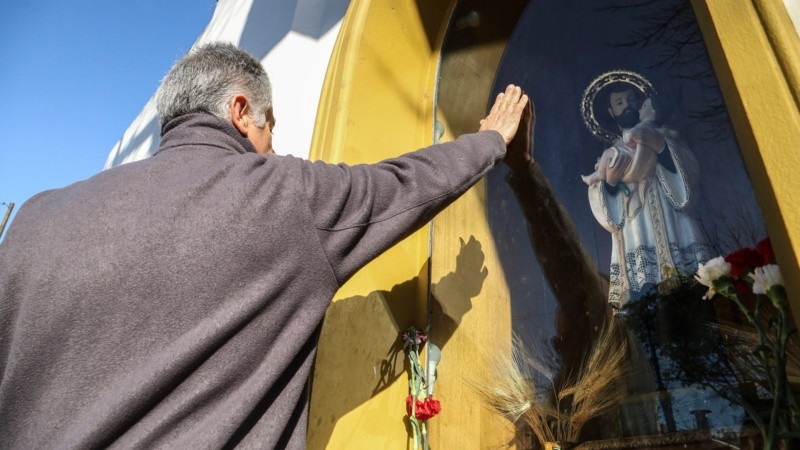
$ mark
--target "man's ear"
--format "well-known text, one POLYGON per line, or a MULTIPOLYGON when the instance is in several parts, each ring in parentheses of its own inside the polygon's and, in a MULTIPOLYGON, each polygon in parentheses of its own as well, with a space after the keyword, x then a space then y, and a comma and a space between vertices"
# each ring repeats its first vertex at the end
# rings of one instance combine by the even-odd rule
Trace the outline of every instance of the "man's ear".
POLYGON ((266 112, 266 126, 269 126, 271 131, 273 127, 274 128, 276 121, 274 115, 273 108, 269 107, 266 112))
POLYGON ((248 102, 246 97, 240 93, 231 98, 229 107, 232 125, 233 124, 243 137, 247 137, 248 133, 250 117, 247 110, 248 108, 248 102))

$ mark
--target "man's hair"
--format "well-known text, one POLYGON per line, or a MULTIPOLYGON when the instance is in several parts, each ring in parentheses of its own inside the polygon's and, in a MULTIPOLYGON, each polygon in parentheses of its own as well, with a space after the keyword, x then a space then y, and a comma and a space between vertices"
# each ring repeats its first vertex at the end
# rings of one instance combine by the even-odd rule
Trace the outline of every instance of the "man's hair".
POLYGON ((206 112, 224 119, 230 119, 230 100, 234 95, 241 94, 247 98, 250 110, 248 114, 257 127, 264 127, 266 119, 266 112, 272 105, 272 93, 271 86, 267 73, 259 61, 230 43, 217 42, 197 47, 182 58, 172 67, 162 81, 156 93, 156 107, 162 129, 170 120, 182 115, 197 112, 206 112))

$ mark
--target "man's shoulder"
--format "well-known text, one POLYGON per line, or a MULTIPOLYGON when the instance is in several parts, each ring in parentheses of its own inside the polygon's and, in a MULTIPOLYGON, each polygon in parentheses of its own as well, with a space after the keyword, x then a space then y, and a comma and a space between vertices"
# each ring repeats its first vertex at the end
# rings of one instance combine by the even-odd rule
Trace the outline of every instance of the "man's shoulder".
POLYGON ((29 210, 34 208, 35 206, 44 202, 53 194, 65 188, 58 188, 56 189, 50 189, 42 191, 34 195, 28 199, 22 204, 18 210, 18 215, 23 211, 29 210))

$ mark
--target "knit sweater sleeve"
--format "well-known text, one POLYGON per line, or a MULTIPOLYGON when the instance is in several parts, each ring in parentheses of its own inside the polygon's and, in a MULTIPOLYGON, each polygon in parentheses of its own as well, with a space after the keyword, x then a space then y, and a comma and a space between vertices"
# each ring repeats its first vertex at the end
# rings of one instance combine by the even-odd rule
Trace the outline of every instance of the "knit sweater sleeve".
POLYGON ((397 242, 422 226, 479 180, 505 155, 506 147, 500 134, 492 130, 463 136, 452 142, 435 145, 373 164, 349 165, 343 164, 333 165, 320 162, 306 164, 303 169, 304 186, 321 244, 338 281, 342 284, 364 265, 397 242))

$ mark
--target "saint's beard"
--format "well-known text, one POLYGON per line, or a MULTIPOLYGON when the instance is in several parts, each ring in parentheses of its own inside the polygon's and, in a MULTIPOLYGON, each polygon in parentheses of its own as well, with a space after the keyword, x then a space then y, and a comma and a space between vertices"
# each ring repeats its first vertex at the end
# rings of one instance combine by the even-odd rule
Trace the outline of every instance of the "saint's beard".
POLYGON ((639 123, 639 112, 629 107, 624 110, 621 114, 613 118, 616 124, 623 129, 629 129, 633 127, 639 123))

